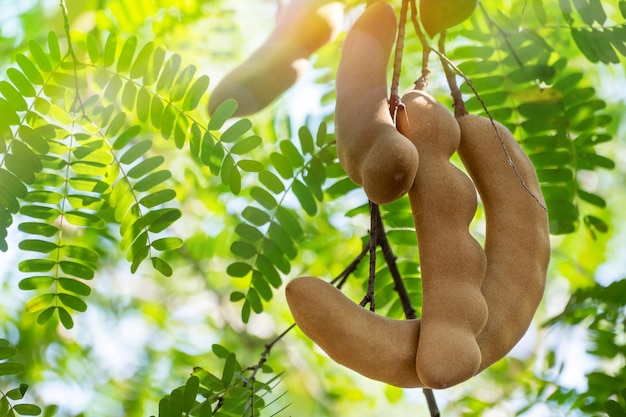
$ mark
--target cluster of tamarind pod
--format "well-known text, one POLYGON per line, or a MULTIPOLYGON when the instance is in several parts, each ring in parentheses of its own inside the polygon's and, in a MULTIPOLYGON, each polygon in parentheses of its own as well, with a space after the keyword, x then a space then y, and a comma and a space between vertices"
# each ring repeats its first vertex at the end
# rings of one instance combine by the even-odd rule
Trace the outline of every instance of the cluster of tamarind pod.
MULTIPOLYGON (((498 122, 472 115, 455 116, 432 96, 418 89, 405 93, 394 125, 387 97, 387 70, 397 28, 395 12, 387 2, 380 0, 371 3, 350 29, 344 41, 336 82, 337 96, 335 122, 338 159, 351 180, 362 187, 370 200, 377 204, 388 204, 408 193, 418 241, 423 299, 421 319, 396 320, 381 316, 359 306, 330 284, 315 277, 301 277, 291 281, 286 288, 287 302, 300 329, 337 362, 369 378, 400 387, 446 388, 467 380, 505 356, 524 335, 542 298, 550 254, 547 215, 534 167, 509 130, 498 122), (484 249, 473 237, 468 229, 477 209, 477 190, 486 213, 486 235, 484 249), (470 177, 449 161, 455 151, 459 155, 470 177)), ((233 98, 239 103, 234 117, 256 113, 276 99, 301 77, 312 54, 337 36, 343 19, 343 2, 328 0, 290 0, 279 14, 273 32, 251 56, 224 77, 211 94, 208 110, 211 115, 223 101, 233 98)), ((426 32, 430 37, 468 17, 476 7, 477 0, 420 0, 420 12, 426 32)))
POLYGON ((312 277, 297 277, 287 285, 286 294, 289 307, 299 328, 335 361, 369 378, 400 387, 446 388, 465 381, 504 357, 526 333, 543 295, 550 254, 548 219, 534 167, 509 130, 500 123, 474 115, 454 116, 444 105, 422 90, 406 92, 397 111, 397 128, 389 112, 386 75, 397 26, 395 11, 384 1, 377 1, 367 7, 348 32, 343 45, 336 81, 337 98, 335 116, 335 130, 339 160, 352 181, 362 186, 369 199, 376 204, 390 203, 408 193, 417 235, 423 295, 421 319, 397 320, 378 315, 359 306, 328 282, 312 277), (482 200, 486 217, 486 233, 484 249, 469 232, 477 207, 477 192, 482 200), (459 155, 470 177, 449 161, 455 152, 459 155))

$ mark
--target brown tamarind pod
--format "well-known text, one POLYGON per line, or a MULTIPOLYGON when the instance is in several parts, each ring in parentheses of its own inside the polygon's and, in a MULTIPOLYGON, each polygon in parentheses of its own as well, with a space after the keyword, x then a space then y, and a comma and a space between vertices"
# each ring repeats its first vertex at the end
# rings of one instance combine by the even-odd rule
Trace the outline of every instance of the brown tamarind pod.
POLYGON ((413 90, 404 95, 402 99, 405 107, 398 112, 398 129, 415 144, 420 155, 420 167, 409 195, 418 241, 423 297, 420 337, 416 358, 416 367, 419 378, 426 386, 439 389, 452 386, 470 378, 477 372, 481 363, 481 352, 476 338, 483 328, 487 320, 487 305, 481 291, 487 263, 483 249, 470 233, 469 228, 477 207, 476 191, 471 180, 449 160, 459 145, 461 136, 458 124, 451 112, 435 99, 423 91, 413 90))
POLYGON ((289 307, 296 322, 300 329, 335 361, 369 378, 392 385, 405 388, 424 386, 418 377, 415 367, 415 359, 420 331, 420 320, 396 320, 381 316, 359 306, 332 285, 320 279, 312 277, 300 277, 289 282, 286 288, 286 296, 289 307))
POLYGON ((274 29, 266 41, 252 53, 252 55, 226 75, 218 84, 211 94, 208 111, 211 116, 219 105, 227 99, 234 99, 239 103, 233 116, 238 117, 256 113, 268 105, 293 85, 308 68, 308 58, 318 49, 336 37, 343 21, 343 2, 324 0, 291 0, 280 13, 274 29))
POLYGON ((406 193, 413 183, 418 166, 418 153, 409 140, 398 132, 390 115, 387 97, 387 71, 392 47, 395 39, 397 24, 395 12, 391 6, 383 1, 378 1, 367 7, 348 32, 344 42, 337 74, 336 86, 337 97, 335 115, 335 124, 337 151, 340 163, 352 181, 358 185, 362 185, 368 198, 375 203, 384 204, 394 201, 406 193))
POLYGON ((505 356, 525 334, 543 295, 550 255, 548 219, 545 204, 533 165, 508 129, 498 122, 492 122, 487 118, 471 115, 458 117, 461 134, 461 142, 458 152, 475 184, 484 205, 486 217, 486 235, 485 250, 487 258, 487 270, 482 289, 489 308, 489 316, 485 329, 477 336, 482 355, 480 372, 505 356), (498 130, 499 138, 494 128, 494 123, 498 130), (503 150, 503 146, 507 150, 508 156, 503 150))

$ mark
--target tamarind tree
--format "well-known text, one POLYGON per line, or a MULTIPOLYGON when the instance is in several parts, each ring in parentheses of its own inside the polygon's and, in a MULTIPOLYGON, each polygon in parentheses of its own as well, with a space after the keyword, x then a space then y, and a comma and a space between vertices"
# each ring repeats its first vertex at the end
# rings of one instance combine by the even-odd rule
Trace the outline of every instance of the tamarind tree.
MULTIPOLYGON (((228 98, 207 112, 212 89, 270 35, 283 1, 167 0, 52 1, 0 2, 0 157, 0 417, 23 415, 62 416, 390 416, 626 416, 626 268, 624 264, 624 125, 626 44, 626 0, 497 0, 465 1, 392 0, 399 24, 388 80, 391 107, 402 106, 399 95, 417 83, 449 108, 489 118, 509 128, 535 166, 548 214, 552 248, 546 291, 531 328, 510 355, 464 383, 445 390, 405 390, 369 380, 334 363, 295 327, 284 298, 284 284, 301 275, 319 276, 338 285, 347 296, 381 316, 397 319, 420 317, 422 302, 420 259, 409 198, 404 197, 383 205, 372 204, 338 161, 335 137, 335 79, 346 33, 369 1, 343 0, 342 27, 320 47, 292 59, 309 65, 292 89, 275 88, 287 76, 278 65, 262 82, 281 93, 268 107, 245 118, 234 117, 238 102, 228 98)), ((470 231, 477 240, 484 243, 486 213, 480 203, 470 231)), ((456 155, 451 162, 464 169, 456 155)))

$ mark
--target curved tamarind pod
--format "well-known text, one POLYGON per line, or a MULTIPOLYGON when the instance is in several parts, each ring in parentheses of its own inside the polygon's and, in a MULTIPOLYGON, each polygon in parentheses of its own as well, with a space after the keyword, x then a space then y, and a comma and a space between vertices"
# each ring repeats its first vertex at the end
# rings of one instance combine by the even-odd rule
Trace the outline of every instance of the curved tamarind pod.
POLYGON ((481 352, 476 339, 486 323, 488 311, 481 289, 486 269, 486 257, 482 248, 468 231, 477 207, 476 191, 470 179, 448 160, 460 144, 460 131, 453 114, 434 98, 423 91, 413 90, 403 96, 404 108, 398 112, 398 129, 413 142, 420 153, 420 167, 414 184, 409 194, 418 240, 423 293, 421 332, 416 359, 417 374, 428 387, 440 389, 452 386, 472 377, 478 370, 481 363, 481 352))
POLYGON ((387 98, 387 71, 391 51, 395 38, 397 24, 394 9, 382 0, 367 7, 348 32, 345 39, 337 74, 336 86, 337 94, 335 117, 335 124, 337 151, 340 162, 351 180, 358 185, 362 185, 368 198, 375 203, 384 204, 394 201, 406 193, 413 183, 418 167, 418 153, 409 140, 398 132, 390 115, 387 98))
POLYGON ((496 134, 490 119, 473 115, 458 117, 461 134, 461 142, 458 152, 476 186, 484 205, 486 216, 486 237, 485 250, 487 258, 487 272, 482 288, 489 310, 489 316, 485 329, 477 336, 482 355, 481 371, 505 356, 525 334, 543 295, 550 255, 550 245, 547 213, 540 204, 545 205, 534 167, 509 130, 495 121, 502 143, 496 134), (518 173, 518 177, 503 151, 504 144, 518 173), (522 179, 528 190, 523 187, 522 179))
POLYGON ((308 58, 318 49, 336 37, 340 29, 343 18, 343 2, 324 0, 292 0, 278 16, 276 25, 269 37, 251 56, 225 76, 211 93, 208 109, 210 116, 221 103, 230 98, 235 99, 238 103, 238 107, 233 116, 238 117, 256 113, 268 105, 297 81, 308 67, 308 58))
POLYGON ((414 365, 420 330, 420 320, 396 320, 377 315, 353 302, 334 286, 320 279, 312 277, 300 277, 289 282, 286 288, 286 297, 293 316, 300 329, 335 361, 369 378, 392 385, 405 388, 424 386, 418 377, 414 365))

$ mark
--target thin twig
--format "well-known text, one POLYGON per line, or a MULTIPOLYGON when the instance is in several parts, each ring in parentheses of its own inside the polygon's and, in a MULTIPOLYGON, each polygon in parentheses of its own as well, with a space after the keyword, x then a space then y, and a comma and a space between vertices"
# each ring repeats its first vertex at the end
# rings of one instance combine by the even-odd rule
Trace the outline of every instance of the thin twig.
POLYGON ((429 65, 429 57, 432 49, 429 44, 422 30, 419 22, 418 9, 415 0, 410 0, 411 6, 411 20, 415 31, 422 46, 422 65, 421 76, 415 81, 415 88, 418 90, 425 90, 428 85, 431 72, 429 65))
POLYGON ((60 0, 60 5, 64 21, 64 30, 67 38, 68 52, 72 60, 74 77, 75 93, 75 99, 79 104, 83 117, 89 120, 86 114, 86 112, 82 98, 80 94, 78 74, 77 65, 78 67, 78 60, 74 51, 70 28, 69 17, 66 2, 65 0, 60 0))
POLYGON ((363 246, 362 250, 348 266, 336 277, 329 282, 334 285, 339 289, 342 288, 350 274, 355 271, 361 261, 367 254, 369 250, 370 244, 369 239, 363 246))
POLYGON ((394 290, 396 291, 401 302, 406 319, 416 319, 416 312, 411 302, 403 280, 397 266, 396 257, 388 241, 380 213, 380 210, 376 215, 377 227, 377 244, 381 247, 382 253, 387 264, 394 283, 394 290))
POLYGON ((405 36, 408 2, 410 0, 403 0, 401 8, 400 17, 398 25, 398 31, 394 56, 393 73, 391 86, 390 99, 392 110, 392 115, 394 115, 396 103, 400 103, 399 86, 399 81, 401 72, 401 68, 405 36))
POLYGON ((366 294, 360 303, 360 306, 365 307, 368 303, 370 307, 370 311, 375 312, 375 301, 374 296, 375 288, 376 266, 376 257, 377 259, 376 251, 378 243, 378 223, 376 219, 379 214, 379 209, 378 205, 370 201, 369 203, 370 209, 370 235, 369 248, 370 260, 368 282, 368 288, 366 294))

